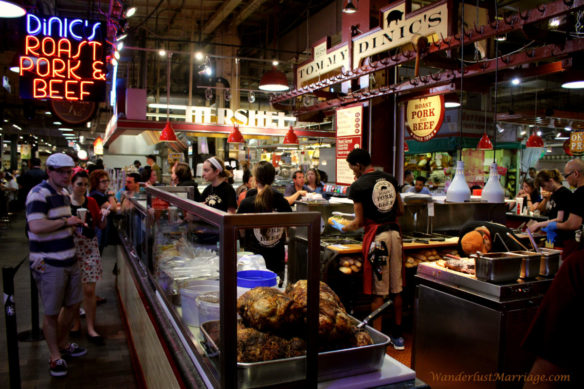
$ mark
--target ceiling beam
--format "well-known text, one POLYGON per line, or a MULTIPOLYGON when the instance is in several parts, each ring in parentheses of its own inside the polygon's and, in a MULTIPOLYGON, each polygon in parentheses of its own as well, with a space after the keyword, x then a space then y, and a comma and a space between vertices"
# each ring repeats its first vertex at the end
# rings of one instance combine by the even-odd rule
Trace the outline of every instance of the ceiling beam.
POLYGON ((203 34, 207 36, 213 33, 218 26, 226 19, 237 6, 241 4, 241 0, 229 0, 222 5, 213 16, 207 21, 203 30, 203 34))
POLYGON ((254 0, 244 8, 239 14, 235 16, 234 21, 235 26, 238 26, 257 10, 262 4, 266 2, 266 0, 254 0))

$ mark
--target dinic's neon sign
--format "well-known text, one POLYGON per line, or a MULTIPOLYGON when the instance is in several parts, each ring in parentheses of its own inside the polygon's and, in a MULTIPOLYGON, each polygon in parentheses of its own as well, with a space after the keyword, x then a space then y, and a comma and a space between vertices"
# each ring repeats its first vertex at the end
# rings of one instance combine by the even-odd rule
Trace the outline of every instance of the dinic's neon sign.
POLYGON ((66 100, 73 101, 102 101, 105 97, 105 87, 106 73, 104 45, 101 38, 102 34, 102 22, 79 19, 60 18, 55 16, 46 18, 31 14, 27 14, 25 27, 27 34, 24 39, 24 51, 19 60, 19 65, 21 80, 21 97, 25 98, 66 100))
POLYGON ((55 34, 62 38, 66 38, 71 37, 76 40, 79 41, 86 39, 90 41, 95 39, 98 30, 101 26, 101 22, 90 22, 86 20, 78 19, 59 18, 55 16, 45 19, 29 13, 26 17, 26 34, 35 36, 41 34, 47 36, 51 36, 55 34), (88 31, 89 35, 87 36, 88 31))

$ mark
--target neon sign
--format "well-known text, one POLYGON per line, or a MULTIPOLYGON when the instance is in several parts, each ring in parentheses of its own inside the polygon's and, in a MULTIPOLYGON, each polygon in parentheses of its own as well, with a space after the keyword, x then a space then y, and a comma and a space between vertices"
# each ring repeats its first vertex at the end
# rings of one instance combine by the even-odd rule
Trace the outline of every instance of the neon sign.
POLYGON ((102 101, 105 97, 106 65, 105 60, 105 50, 103 39, 102 23, 98 21, 62 18, 54 16, 46 18, 31 14, 27 14, 25 22, 26 35, 23 44, 24 49, 19 61, 19 73, 21 77, 21 98, 48 99, 75 101, 102 101))

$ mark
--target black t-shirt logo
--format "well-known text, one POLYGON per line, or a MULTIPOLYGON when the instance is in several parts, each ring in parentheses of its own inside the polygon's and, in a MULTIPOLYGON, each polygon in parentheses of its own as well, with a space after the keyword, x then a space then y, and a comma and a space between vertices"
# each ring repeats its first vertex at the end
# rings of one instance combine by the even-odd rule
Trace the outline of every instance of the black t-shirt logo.
POLYGON ((375 183, 372 193, 372 201, 380 213, 386 213, 392 210, 396 200, 396 190, 393 184, 383 178, 375 183))
POLYGON ((205 203, 210 206, 213 207, 217 205, 222 203, 222 199, 217 195, 216 194, 212 194, 208 196, 207 197, 205 203))

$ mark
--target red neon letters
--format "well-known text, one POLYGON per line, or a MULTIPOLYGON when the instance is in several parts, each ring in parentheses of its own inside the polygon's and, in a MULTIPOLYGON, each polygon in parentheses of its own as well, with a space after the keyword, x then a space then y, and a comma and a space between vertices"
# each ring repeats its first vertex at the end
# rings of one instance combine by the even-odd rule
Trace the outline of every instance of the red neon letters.
POLYGON ((102 82, 106 80, 105 63, 101 60, 103 55, 103 46, 102 42, 83 40, 78 43, 65 38, 56 39, 50 36, 46 36, 41 39, 32 35, 26 35, 24 55, 20 57, 19 65, 20 69, 20 76, 27 76, 32 77, 32 97, 40 99, 63 99, 71 101, 85 101, 90 98, 92 89, 97 81, 102 82))

